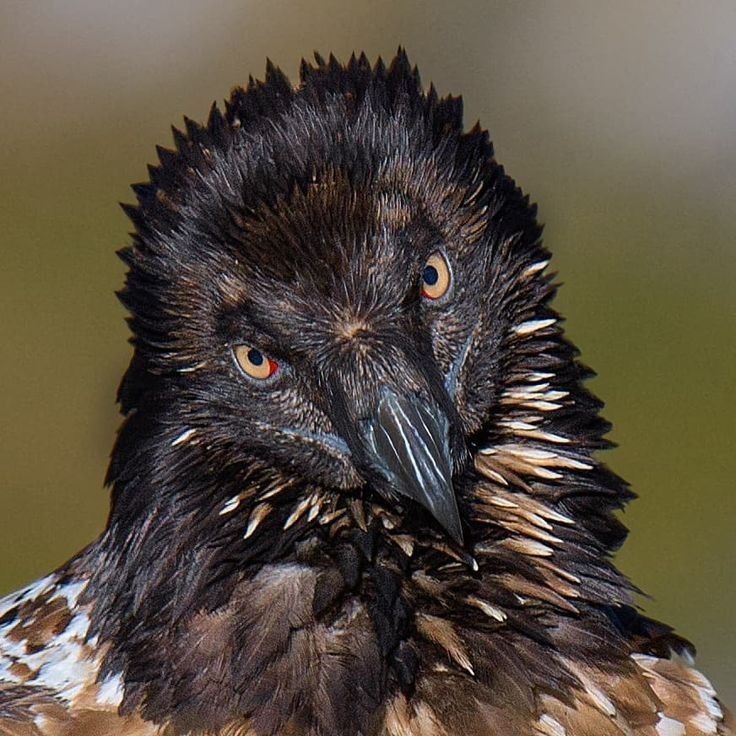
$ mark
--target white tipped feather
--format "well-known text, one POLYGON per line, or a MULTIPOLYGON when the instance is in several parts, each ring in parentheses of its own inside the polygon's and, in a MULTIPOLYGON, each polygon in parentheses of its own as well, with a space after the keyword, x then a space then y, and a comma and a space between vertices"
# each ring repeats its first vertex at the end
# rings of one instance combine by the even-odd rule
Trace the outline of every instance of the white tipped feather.
POLYGON ((544 270, 548 266, 550 261, 549 259, 545 259, 531 264, 522 274, 522 277, 527 277, 544 270))
POLYGON ((303 499, 298 503, 284 523, 283 527, 285 530, 289 528, 301 518, 301 517, 312 504, 312 499, 311 496, 303 499))
POLYGON ((539 717, 537 724, 537 731, 545 736, 566 736, 566 730, 562 724, 547 714, 544 714, 539 717))
POLYGON ((717 722, 710 717, 710 715, 704 713, 700 713, 690 718, 689 723, 704 734, 713 735, 717 734, 718 729, 717 722))
POLYGON ((196 429, 187 429, 179 435, 171 442, 171 446, 174 447, 179 445, 185 442, 189 439, 196 433, 196 429))
POLYGON ((261 503, 253 509, 246 528, 243 539, 248 539, 255 531, 259 525, 268 515, 271 512, 272 508, 269 503, 261 503))
POLYGON ((507 620, 507 616, 505 612, 489 603, 488 602, 474 596, 470 596, 467 600, 468 603, 482 611, 485 615, 498 621, 503 622, 507 620))
POLYGON ((100 705, 118 707, 122 701, 124 692, 123 683, 120 673, 108 676, 101 684, 97 693, 96 700, 100 705))
POLYGON ((673 719, 661 714, 658 722, 655 727, 656 732, 658 736, 686 736, 686 728, 682 723, 674 719, 673 719))
POLYGON ((514 327, 513 330, 517 335, 523 336, 531 334, 554 324, 557 320, 553 318, 548 319, 530 320, 519 324, 514 327))
POLYGON ((218 515, 224 515, 232 512, 236 510, 240 503, 240 495, 235 495, 227 501, 223 506, 218 515))

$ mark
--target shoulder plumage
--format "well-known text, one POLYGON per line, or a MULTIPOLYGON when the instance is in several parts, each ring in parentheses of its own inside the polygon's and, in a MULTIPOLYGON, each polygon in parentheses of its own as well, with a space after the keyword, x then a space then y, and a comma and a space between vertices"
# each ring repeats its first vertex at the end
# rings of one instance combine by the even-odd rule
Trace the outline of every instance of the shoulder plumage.
POLYGON ((122 695, 121 682, 115 677, 98 682, 101 657, 96 638, 88 636, 89 621, 88 607, 82 600, 87 584, 86 579, 58 573, 43 578, 0 601, 0 735, 5 736, 55 736, 63 734, 146 734, 155 732, 136 718, 120 720, 116 711, 122 695))

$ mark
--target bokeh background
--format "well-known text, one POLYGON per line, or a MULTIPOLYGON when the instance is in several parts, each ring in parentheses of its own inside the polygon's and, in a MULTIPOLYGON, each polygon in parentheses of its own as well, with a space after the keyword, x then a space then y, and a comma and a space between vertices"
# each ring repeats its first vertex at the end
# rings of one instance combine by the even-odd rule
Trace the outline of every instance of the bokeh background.
POLYGON ((405 2, 171 0, 167 2, 71 0, 30 3, 4 0, 0 10, 0 594, 60 564, 102 530, 108 498, 101 481, 117 423, 114 392, 130 355, 123 312, 113 294, 124 276, 114 250, 127 242, 128 224, 116 203, 131 200, 128 183, 144 179, 156 143, 170 144, 169 126, 184 114, 203 120, 212 100, 225 97, 233 85, 262 74, 267 55, 294 77, 299 59, 315 49, 347 59, 353 49, 390 58, 399 43, 406 46, 425 82, 464 96, 468 125, 479 118, 491 132, 500 161, 537 202, 563 286, 557 303, 585 360, 600 373, 591 387, 604 399, 619 447, 606 458, 641 496, 624 514, 631 533, 618 562, 652 598, 642 604, 698 643, 700 664, 732 705, 736 705, 735 441, 736 426, 736 3, 724 2, 405 2))

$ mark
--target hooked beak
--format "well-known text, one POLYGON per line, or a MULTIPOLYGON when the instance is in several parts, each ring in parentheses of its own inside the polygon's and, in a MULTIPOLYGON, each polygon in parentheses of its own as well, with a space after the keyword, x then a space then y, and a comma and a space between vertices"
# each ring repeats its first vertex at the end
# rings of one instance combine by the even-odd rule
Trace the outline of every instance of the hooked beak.
POLYGON ((462 544, 463 538, 461 523, 452 481, 452 461, 449 436, 449 419, 439 408, 428 404, 415 396, 401 396, 388 389, 384 389, 373 416, 362 423, 362 433, 369 461, 390 484, 393 490, 416 501, 429 511, 457 543, 462 544))

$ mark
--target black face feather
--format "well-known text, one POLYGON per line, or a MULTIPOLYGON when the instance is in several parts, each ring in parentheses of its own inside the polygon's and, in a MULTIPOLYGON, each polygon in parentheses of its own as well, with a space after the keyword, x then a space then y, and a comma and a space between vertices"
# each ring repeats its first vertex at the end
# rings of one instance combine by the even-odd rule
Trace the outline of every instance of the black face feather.
POLYGON ((426 92, 402 51, 387 69, 361 58, 303 65, 297 89, 270 64, 265 80, 234 91, 223 115, 214 105, 204 128, 188 120, 185 133, 175 131, 176 152, 161 149, 149 183, 135 186, 138 205, 126 208, 136 228, 132 246, 120 253, 130 270, 121 298, 129 311, 135 353, 118 395, 125 418, 108 473, 114 497, 107 531, 98 544, 91 594, 96 600, 93 627, 110 646, 105 670, 124 672, 127 707, 189 730, 248 718, 256 733, 369 733, 394 696, 439 697, 446 685, 440 664, 457 679, 473 675, 443 718, 452 724, 471 702, 504 702, 519 718, 528 694, 542 687, 562 694, 574 679, 560 656, 616 661, 629 655, 628 633, 642 628, 630 607, 629 586, 608 561, 625 534, 612 514, 630 495, 624 484, 590 455, 606 445, 598 402, 581 386, 588 373, 565 338, 549 302, 554 293, 534 209, 495 160, 487 133, 478 127, 463 131, 461 100, 426 92), (424 268, 435 253, 445 260, 452 278, 447 299, 422 298, 424 268), (246 375, 233 355, 236 346, 250 346, 279 368, 265 381, 246 375))

